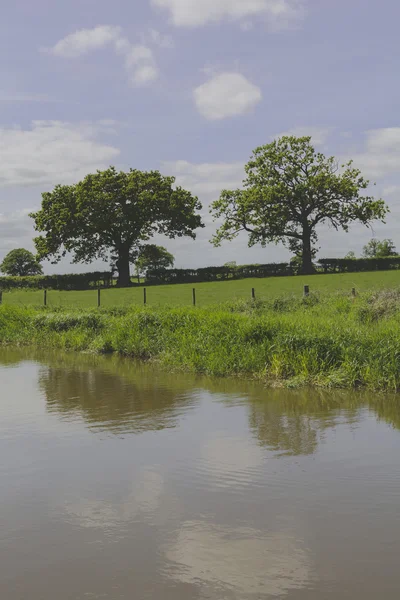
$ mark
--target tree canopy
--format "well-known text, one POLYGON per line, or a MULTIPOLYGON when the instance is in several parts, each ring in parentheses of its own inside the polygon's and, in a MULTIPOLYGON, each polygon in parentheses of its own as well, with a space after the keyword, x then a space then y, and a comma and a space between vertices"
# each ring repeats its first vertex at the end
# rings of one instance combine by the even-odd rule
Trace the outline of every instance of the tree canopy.
POLYGON ((39 275, 43 273, 42 267, 32 252, 22 248, 11 250, 0 265, 0 271, 10 276, 30 276, 39 275))
POLYGON ((167 251, 165 247, 154 245, 156 244, 146 244, 140 249, 139 256, 135 263, 138 280, 140 283, 140 276, 149 270, 165 269, 174 265, 174 256, 167 251))
POLYGON ((155 234, 163 234, 170 238, 185 236, 196 237, 195 230, 203 225, 198 211, 202 208, 199 199, 180 186, 174 186, 175 178, 166 176, 157 171, 144 172, 132 169, 128 172, 118 172, 113 166, 106 170, 87 175, 81 182, 73 185, 57 185, 52 192, 43 193, 41 210, 31 215, 35 222, 35 230, 44 234, 34 239, 40 259, 47 258, 56 263, 68 252, 72 253, 74 262, 91 262, 95 259, 114 260, 118 273, 118 283, 121 287, 130 285, 130 265, 138 257, 141 245, 155 234))
POLYGON ((384 201, 361 193, 369 187, 369 183, 353 165, 351 161, 340 168, 334 157, 327 157, 315 150, 311 143, 311 137, 284 136, 273 142, 255 149, 250 160, 245 167, 246 174, 243 189, 223 190, 219 199, 212 203, 211 211, 215 219, 222 219, 222 224, 212 239, 214 245, 219 246, 223 240, 233 240, 241 231, 248 232, 249 245, 283 242, 293 252, 301 257, 303 274, 313 272, 312 259, 316 252, 317 227, 325 222, 337 230, 341 229, 347 231, 352 222, 357 221, 367 226, 375 219, 383 220, 388 210, 384 201))
POLYGON ((385 239, 381 241, 373 238, 363 247, 363 256, 367 258, 383 258, 385 257, 396 256, 397 254, 394 243, 391 239, 385 239))

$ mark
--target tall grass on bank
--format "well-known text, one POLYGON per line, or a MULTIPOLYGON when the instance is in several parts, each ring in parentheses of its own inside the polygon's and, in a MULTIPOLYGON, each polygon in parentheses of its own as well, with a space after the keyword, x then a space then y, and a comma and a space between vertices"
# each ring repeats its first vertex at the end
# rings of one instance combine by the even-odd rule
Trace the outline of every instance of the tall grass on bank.
POLYGON ((352 387, 363 386, 373 389, 400 390, 400 290, 391 290, 365 295, 354 299, 347 295, 321 296, 314 295, 301 299, 289 296, 263 302, 237 301, 204 309, 184 308, 121 308, 93 310, 40 309, 4 305, 0 307, 0 344, 34 345, 34 346, 101 353, 116 353, 137 358, 156 360, 165 366, 218 376, 232 375, 259 378, 272 383, 283 383, 289 386, 312 385, 328 387, 352 387))

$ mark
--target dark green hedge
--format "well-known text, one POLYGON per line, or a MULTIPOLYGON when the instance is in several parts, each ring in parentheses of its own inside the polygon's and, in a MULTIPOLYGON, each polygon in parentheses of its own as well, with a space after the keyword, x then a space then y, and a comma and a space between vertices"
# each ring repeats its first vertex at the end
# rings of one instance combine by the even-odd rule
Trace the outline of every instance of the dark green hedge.
MULTIPOLYGON (((234 267, 227 266, 192 269, 181 269, 153 270, 147 272, 146 283, 152 284, 194 283, 199 282, 218 281, 249 278, 296 275, 298 271, 298 265, 291 263, 272 263, 266 264, 245 265, 234 267)), ((332 258, 320 259, 315 266, 317 273, 336 273, 392 270, 400 268, 400 256, 395 257, 377 258, 343 259, 332 258)))
POLYGON ((324 273, 364 272, 371 271, 395 270, 400 268, 400 256, 392 256, 394 257, 376 258, 344 259, 331 258, 321 259, 318 261, 324 273))
MULTIPOLYGON (((297 265, 289 263, 272 263, 268 264, 256 264, 250 265, 211 267, 195 269, 178 269, 152 270, 147 272, 146 285, 185 283, 193 283, 277 276, 288 276, 297 274, 297 265)), ((91 272, 93 273, 42 276, 22 277, 0 277, 0 290, 23 289, 85 290, 101 287, 113 287, 114 281, 110 272, 91 272)), ((400 269, 400 256, 383 258, 341 259, 334 258, 320 259, 315 271, 322 273, 335 273, 377 271, 400 269)))
POLYGON ((294 275, 293 267, 288 263, 272 263, 261 265, 245 265, 234 267, 227 266, 202 268, 196 269, 178 269, 156 270, 149 270, 146 275, 146 284, 157 284, 190 283, 228 280, 258 277, 281 276, 294 275))
POLYGON ((110 272, 93 272, 91 273, 41 276, 17 277, 0 277, 0 290, 23 289, 43 289, 66 290, 85 290, 97 287, 111 287, 113 280, 110 272))

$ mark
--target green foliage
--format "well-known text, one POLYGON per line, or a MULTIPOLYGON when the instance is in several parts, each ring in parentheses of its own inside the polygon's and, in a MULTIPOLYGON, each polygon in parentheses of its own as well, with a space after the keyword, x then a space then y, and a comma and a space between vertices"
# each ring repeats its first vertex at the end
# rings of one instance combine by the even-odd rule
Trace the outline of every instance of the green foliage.
POLYGON ((35 238, 35 244, 40 258, 50 258, 56 263, 68 252, 72 252, 74 262, 90 262, 97 258, 106 260, 111 256, 119 274, 119 285, 124 286, 130 285, 129 263, 136 261, 142 243, 149 240, 155 233, 164 234, 171 238, 186 236, 195 237, 194 230, 202 226, 201 219, 197 212, 201 207, 200 201, 189 192, 178 186, 174 186, 175 178, 161 175, 158 171, 144 172, 132 169, 128 172, 117 172, 114 167, 88 175, 80 182, 74 185, 57 185, 53 191, 42 194, 42 209, 31 215, 35 222, 35 229, 45 234, 35 238))
POLYGON ((149 270, 157 271, 164 270, 174 265, 174 256, 167 251, 165 247, 159 246, 152 244, 147 244, 141 247, 138 259, 136 260, 135 265, 139 283, 140 281, 140 276, 144 274, 149 270))
POLYGON ((397 256, 397 253, 393 241, 390 239, 385 239, 381 241, 373 238, 363 247, 363 257, 368 258, 384 258, 388 257, 397 256))
POLYGON ((42 274, 43 270, 35 256, 29 251, 22 248, 11 250, 0 265, 0 271, 10 276, 33 276, 42 274))
POLYGON ((370 184, 350 162, 339 168, 335 159, 316 152, 309 137, 285 136, 267 145, 256 148, 245 168, 247 176, 242 189, 222 191, 219 199, 212 204, 211 211, 216 219, 224 219, 212 240, 217 247, 224 240, 233 240, 241 231, 248 232, 249 245, 284 242, 296 255, 302 254, 302 272, 310 274, 313 270, 312 260, 317 239, 317 226, 326 223, 337 229, 347 230, 351 222, 356 221, 368 226, 375 219, 383 220, 388 210, 383 200, 376 200, 371 196, 361 194, 370 184))
POLYGON ((164 367, 222 376, 233 375, 259 378, 270 383, 290 386, 309 385, 332 387, 368 387, 372 389, 400 390, 400 314, 398 308, 400 291, 387 290, 379 293, 359 295, 355 301, 349 294, 317 295, 305 299, 289 296, 267 301, 245 302, 239 301, 204 309, 182 308, 139 308, 87 310, 58 310, 0 306, 0 344, 14 344, 102 353, 112 353, 144 359, 154 359, 164 367))

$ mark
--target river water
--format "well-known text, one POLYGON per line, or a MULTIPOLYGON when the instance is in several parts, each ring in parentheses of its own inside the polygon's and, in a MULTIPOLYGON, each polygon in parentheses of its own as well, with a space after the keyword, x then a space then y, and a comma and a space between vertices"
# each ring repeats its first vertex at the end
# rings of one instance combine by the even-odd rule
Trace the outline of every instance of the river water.
POLYGON ((78 355, 38 354, 0 349, 0 598, 6 600, 158 600, 305 599, 397 600, 400 596, 400 398, 356 393, 269 390, 258 384, 165 373, 127 361, 78 355))

